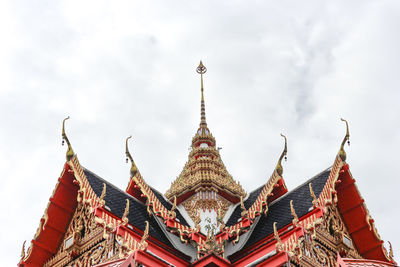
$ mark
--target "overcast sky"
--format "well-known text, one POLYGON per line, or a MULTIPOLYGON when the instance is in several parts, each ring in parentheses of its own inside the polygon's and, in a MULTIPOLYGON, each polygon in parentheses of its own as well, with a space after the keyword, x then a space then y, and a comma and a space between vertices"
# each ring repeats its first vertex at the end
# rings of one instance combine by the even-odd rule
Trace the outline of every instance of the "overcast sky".
POLYGON ((129 164, 125 164, 124 139, 132 133, 131 152, 145 180, 152 186, 164 193, 186 162, 190 143, 200 121, 200 76, 194 71, 201 58, 208 70, 204 77, 207 123, 221 149, 222 158, 228 170, 247 192, 266 182, 273 170, 283 147, 281 132, 288 136, 288 161, 284 163, 284 177, 288 188, 292 189, 332 164, 345 133, 345 126, 340 117, 349 120, 351 146, 346 148, 350 168, 383 240, 392 242, 397 260, 400 254, 400 241, 398 196, 400 187, 398 172, 400 140, 400 89, 400 35, 400 1, 388 1, 164 1, 6 1, 0 1, 0 199, 2 206, 0 217, 0 257, 5 266, 12 266, 18 262, 23 241, 32 239, 64 163, 66 147, 61 145, 61 124, 64 117, 72 116, 66 125, 66 131, 82 165, 124 190, 129 180, 129 164))

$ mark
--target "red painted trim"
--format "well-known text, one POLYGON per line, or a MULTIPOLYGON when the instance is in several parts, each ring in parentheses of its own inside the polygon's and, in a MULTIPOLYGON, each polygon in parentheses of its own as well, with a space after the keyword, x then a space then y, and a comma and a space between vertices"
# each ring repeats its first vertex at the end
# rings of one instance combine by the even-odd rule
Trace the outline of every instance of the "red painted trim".
POLYGON ((228 267, 233 266, 229 261, 217 255, 213 254, 208 254, 210 255, 207 255, 194 262, 191 266, 196 267, 204 267, 210 264, 213 264, 209 266, 211 266, 228 267))

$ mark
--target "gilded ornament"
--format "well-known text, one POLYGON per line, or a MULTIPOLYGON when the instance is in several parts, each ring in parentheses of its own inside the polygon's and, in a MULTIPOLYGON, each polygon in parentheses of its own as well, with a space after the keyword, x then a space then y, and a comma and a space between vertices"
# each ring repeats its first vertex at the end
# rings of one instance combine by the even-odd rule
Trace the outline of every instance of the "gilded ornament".
POLYGON ((293 204, 293 200, 291 200, 290 202, 290 206, 292 217, 293 215, 293 219, 292 221, 294 226, 298 226, 298 224, 299 220, 294 208, 293 204))
POLYGON ((99 199, 99 202, 101 206, 104 206, 105 205, 105 201, 104 199, 106 195, 106 185, 107 184, 103 183, 103 187, 101 195, 99 199))
POLYGON ((313 199, 313 201, 312 202, 314 207, 318 206, 319 204, 317 203, 319 203, 313 190, 312 185, 310 182, 309 185, 310 194, 313 199))
POLYGON ((281 162, 282 164, 282 160, 284 157, 286 161, 287 159, 287 140, 286 136, 281 133, 281 136, 284 138, 285 142, 284 149, 278 161, 276 168, 277 173, 281 176, 283 172, 283 168, 281 162))
POLYGON ((126 159, 127 164, 128 162, 128 157, 131 162, 130 175, 131 178, 135 176, 138 171, 138 170, 130 153, 128 147, 128 140, 133 137, 131 136, 130 136, 126 138, 126 149, 125 153, 127 158, 126 159))
POLYGON ((73 156, 74 154, 74 152, 67 136, 65 132, 65 121, 69 119, 70 118, 69 116, 63 120, 62 129, 62 136, 63 142, 62 140, 62 145, 64 145, 64 140, 67 143, 68 147, 68 149, 66 153, 66 158, 68 162, 73 156))
POLYGON ((274 237, 277 243, 276 244, 276 250, 278 251, 282 251, 283 249, 283 245, 278 233, 276 225, 278 223, 276 222, 273 223, 274 237))
POLYGON ((346 161, 346 153, 344 149, 344 146, 347 140, 348 145, 350 145, 349 136, 350 138, 349 132, 349 128, 347 120, 346 120, 342 118, 341 117, 341 121, 344 121, 346 124, 346 134, 341 144, 340 149, 338 154, 342 160, 342 161, 346 161))
POLYGON ((123 225, 126 225, 128 223, 129 219, 127 217, 129 213, 129 199, 126 199, 126 206, 123 214, 121 218, 122 222, 123 220, 123 225))
POLYGON ((22 261, 25 257, 25 245, 26 241, 24 241, 22 246, 21 255, 21 259, 22 261))

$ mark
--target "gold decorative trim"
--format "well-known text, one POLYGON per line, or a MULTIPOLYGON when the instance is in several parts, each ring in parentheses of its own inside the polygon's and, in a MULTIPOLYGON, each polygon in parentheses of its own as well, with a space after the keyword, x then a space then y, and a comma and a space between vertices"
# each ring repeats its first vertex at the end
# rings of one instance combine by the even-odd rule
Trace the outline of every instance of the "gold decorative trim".
POLYGON ((138 171, 138 170, 131 155, 129 151, 128 144, 128 140, 133 137, 131 136, 130 136, 126 138, 126 143, 125 141, 126 147, 125 145, 126 150, 125 153, 127 158, 126 159, 127 164, 128 162, 128 157, 131 162, 130 175, 131 178, 135 176, 138 171))

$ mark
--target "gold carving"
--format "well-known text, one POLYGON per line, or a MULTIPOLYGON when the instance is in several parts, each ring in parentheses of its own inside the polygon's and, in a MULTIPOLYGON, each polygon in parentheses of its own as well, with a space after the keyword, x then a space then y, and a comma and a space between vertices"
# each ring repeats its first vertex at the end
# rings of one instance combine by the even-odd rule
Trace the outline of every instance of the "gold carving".
POLYGON ((344 149, 344 146, 347 140, 348 145, 350 145, 349 136, 349 129, 348 122, 344 119, 342 118, 340 119, 346 123, 346 134, 341 144, 340 149, 338 154, 342 160, 342 161, 346 161, 346 153, 344 149))
POLYGON ((65 121, 69 119, 70 118, 69 116, 63 120, 62 129, 62 139, 63 137, 62 145, 64 145, 64 140, 67 143, 68 147, 68 149, 66 153, 66 158, 68 162, 73 156, 74 154, 72 147, 68 138, 65 132, 65 121))
POLYGON ((319 205, 319 203, 313 190, 312 185, 310 182, 309 185, 310 194, 313 199, 313 201, 312 202, 314 207, 320 206, 319 205))
POLYGON ((294 208, 293 204, 293 200, 291 200, 290 203, 291 215, 292 213, 293 218, 292 222, 294 226, 298 226, 298 224, 299 220, 294 208))
POLYGON ((25 257, 25 245, 26 241, 24 241, 22 246, 21 255, 21 259, 22 261, 25 257))
POLYGON ((278 161, 276 168, 277 173, 281 176, 283 172, 283 168, 281 163, 283 158, 287 159, 287 140, 286 136, 281 133, 281 136, 284 138, 285 142, 284 149, 278 161))
POLYGON ((128 140, 133 137, 131 136, 130 136, 126 138, 126 158, 127 156, 126 161, 128 164, 128 157, 131 162, 130 175, 131 178, 137 174, 138 170, 130 153, 128 147, 128 140))
POLYGON ((274 222, 273 227, 274 233, 274 237, 277 243, 276 244, 276 250, 278 251, 282 251, 283 249, 283 245, 278 233, 276 226, 277 222, 274 222))
POLYGON ((121 224, 126 225, 128 223, 129 219, 127 217, 129 213, 129 199, 126 199, 126 206, 123 214, 121 219, 123 223, 121 224))
POLYGON ((107 184, 103 183, 103 187, 101 195, 99 199, 99 202, 101 206, 104 206, 105 205, 105 201, 104 199, 106 195, 106 185, 107 184))
POLYGON ((241 195, 240 199, 241 211, 242 209, 241 214, 242 217, 246 217, 248 216, 248 212, 245 207, 243 200, 243 198, 241 195))

